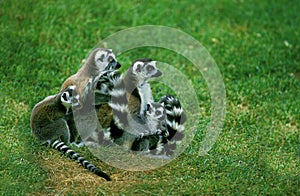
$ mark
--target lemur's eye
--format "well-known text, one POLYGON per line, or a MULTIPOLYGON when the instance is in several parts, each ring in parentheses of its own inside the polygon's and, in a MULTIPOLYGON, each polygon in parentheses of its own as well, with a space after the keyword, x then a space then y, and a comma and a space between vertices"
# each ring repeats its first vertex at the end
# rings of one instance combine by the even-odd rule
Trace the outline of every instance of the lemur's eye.
POLYGON ((147 71, 151 71, 155 68, 152 66, 148 66, 147 69, 147 71))
POLYGON ((115 59, 114 58, 110 56, 108 59, 109 62, 111 62, 115 59))
POLYGON ((161 111, 156 111, 155 114, 158 115, 156 116, 161 115, 161 111))

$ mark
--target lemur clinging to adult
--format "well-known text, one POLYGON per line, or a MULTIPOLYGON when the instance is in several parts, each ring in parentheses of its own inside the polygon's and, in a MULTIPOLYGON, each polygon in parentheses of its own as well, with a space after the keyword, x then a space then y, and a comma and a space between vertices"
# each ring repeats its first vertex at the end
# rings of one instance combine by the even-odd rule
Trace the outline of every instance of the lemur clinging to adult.
POLYGON ((117 69, 121 67, 121 66, 117 61, 115 56, 111 49, 95 48, 90 54, 85 62, 82 66, 77 72, 77 73, 73 75, 66 79, 61 88, 60 93, 69 86, 74 85, 76 86, 76 90, 80 97, 80 104, 82 107, 88 98, 94 96, 93 91, 97 84, 99 78, 104 72, 104 71, 117 69))
POLYGON ((94 96, 93 91, 99 78, 104 72, 104 71, 118 69, 121 65, 116 60, 115 56, 110 49, 97 48, 92 51, 83 65, 78 71, 78 72, 67 79, 62 86, 59 94, 47 97, 47 98, 36 105, 32 112, 31 123, 33 134, 40 140, 46 140, 50 143, 52 147, 65 153, 71 155, 71 157, 81 162, 83 166, 100 176, 108 180, 111 180, 107 175, 85 160, 66 146, 70 141, 75 142, 78 134, 72 114, 67 112, 72 108, 77 110, 81 108, 88 102, 88 98, 94 96), (76 96, 70 96, 70 93, 66 93, 71 90, 76 96), (51 141, 56 137, 57 140, 51 141), (66 109, 66 113, 64 113, 66 109))
POLYGON ((165 121, 166 119, 166 112, 163 104, 154 102, 147 104, 146 113, 145 111, 144 117, 150 125, 148 126, 152 126, 155 130, 156 131, 149 134, 143 135, 138 136, 140 137, 134 137, 134 140, 131 145, 131 150, 136 151, 150 152, 150 150, 156 150, 160 152, 162 149, 162 140, 163 138, 161 134, 164 131, 166 131, 165 121))
POLYGON ((30 120, 30 124, 33 134, 37 139, 43 143, 48 144, 53 148, 63 153, 73 159, 79 162, 87 169, 99 176, 104 178, 109 181, 111 180, 109 176, 94 165, 75 152, 68 146, 70 142, 74 142, 77 136, 76 128, 74 125, 72 113, 72 105, 76 104, 77 106, 79 97, 76 93, 76 86, 67 86, 63 91, 58 94, 46 97, 46 98, 37 104, 33 108, 30 120))
MULTIPOLYGON (((143 151, 147 151, 149 148, 153 148, 159 146, 151 142, 150 144, 148 140, 143 140, 135 145, 134 145, 137 138, 146 138, 151 135, 154 135, 161 132, 163 130, 165 130, 164 121, 166 116, 163 105, 159 103, 149 103, 145 112, 144 117, 144 122, 138 121, 130 117, 130 113, 127 116, 129 123, 127 127, 122 128, 116 125, 115 121, 112 121, 110 128, 110 137, 113 141, 115 143, 123 147, 127 150, 143 151)), ((157 140, 157 144, 158 143, 163 140, 157 140)))
POLYGON ((165 120, 161 122, 163 122, 161 130, 153 134, 147 135, 143 137, 137 137, 132 145, 132 151, 149 151, 153 155, 163 155, 164 157, 168 157, 173 154, 177 146, 182 140, 184 137, 184 124, 186 120, 186 117, 184 113, 180 103, 178 99, 171 95, 166 95, 161 98, 159 102, 163 108, 165 120), (148 145, 149 149, 146 148, 148 145))

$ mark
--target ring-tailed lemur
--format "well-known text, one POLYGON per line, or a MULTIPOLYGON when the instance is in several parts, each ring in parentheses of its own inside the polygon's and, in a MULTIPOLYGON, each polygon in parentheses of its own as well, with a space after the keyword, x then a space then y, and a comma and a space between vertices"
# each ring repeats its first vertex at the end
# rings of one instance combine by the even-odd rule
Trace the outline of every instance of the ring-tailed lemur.
POLYGON ((79 95, 74 95, 75 91, 75 86, 69 86, 62 91, 58 94, 46 97, 44 100, 35 105, 32 111, 30 122, 31 129, 33 134, 37 139, 43 143, 49 144, 53 148, 63 153, 73 159, 79 162, 87 169, 99 176, 104 178, 109 181, 110 177, 95 166, 86 160, 81 156, 77 153, 72 150, 68 145, 71 142, 77 137, 77 132, 73 126, 75 122, 71 122, 73 118, 71 109, 73 104, 78 104, 79 95))
POLYGON ((120 77, 114 81, 114 88, 110 92, 111 100, 109 104, 113 111, 114 115, 114 120, 117 126, 121 129, 132 126, 128 123, 132 122, 131 119, 137 121, 141 121, 138 123, 144 123, 144 114, 146 110, 147 103, 153 103, 153 98, 151 89, 148 81, 150 78, 157 77, 161 76, 162 74, 156 67, 156 62, 149 59, 138 59, 131 65, 125 75, 120 77))
MULTIPOLYGON (((136 136, 131 133, 123 133, 131 129, 131 132, 136 133, 139 128, 145 126, 145 120, 140 117, 144 116, 141 105, 141 97, 151 102, 153 98, 151 89, 144 74, 146 70, 154 71, 154 77, 161 75, 161 72, 155 73, 155 66, 149 68, 143 67, 143 62, 151 62, 151 60, 138 60, 133 63, 124 78, 128 78, 120 82, 120 74, 113 72, 103 76, 102 81, 109 84, 110 88, 106 88, 112 96, 112 100, 110 103, 115 113, 114 117, 116 121, 112 122, 111 120, 112 117, 108 118, 104 118, 103 114, 109 114, 111 117, 113 114, 110 109, 108 113, 109 107, 99 109, 99 123, 105 127, 108 127, 110 121, 111 122, 109 135, 116 143, 123 144, 128 148, 135 151, 145 151, 150 150, 152 154, 163 154, 168 156, 172 154, 175 149, 177 144, 182 140, 184 136, 183 132, 184 128, 184 123, 186 118, 180 104, 179 100, 170 95, 163 96, 160 102, 164 105, 167 115, 165 120, 160 119, 160 123, 166 128, 159 130, 152 130, 151 135, 144 130, 138 131, 140 135, 136 136), (129 120, 123 116, 129 117, 123 113, 130 113, 129 120), (126 124, 128 122, 134 122, 134 126, 126 124), (116 104, 111 104, 114 100, 116 104), (130 88, 126 88, 126 82, 128 87, 130 88), (135 85, 137 88, 133 89, 135 85), (138 127, 137 124, 141 127, 138 127)), ((102 134, 100 141, 106 141, 109 137, 102 134)), ((147 125, 147 129, 154 126, 147 125)))
POLYGON ((77 73, 73 75, 66 79, 66 80, 62 85, 60 92, 61 92, 68 87, 72 85, 76 85, 76 90, 80 97, 80 104, 82 107, 84 102, 85 103, 88 98, 94 95, 92 91, 93 91, 97 84, 97 82, 103 71, 112 70, 120 68, 121 66, 117 61, 115 56, 111 49, 96 48, 92 51, 83 65, 77 72, 77 73))
POLYGON ((145 114, 145 118, 149 124, 149 126, 152 126, 155 130, 156 131, 146 135, 140 135, 139 137, 135 137, 131 147, 131 150, 135 151, 139 151, 148 152, 152 150, 155 150, 160 152, 162 149, 162 140, 163 138, 161 133, 166 130, 165 122, 166 118, 166 111, 163 104, 161 103, 149 103, 148 102, 147 107, 145 114))
MULTIPOLYGON (((104 128, 108 128, 110 125, 110 123, 113 119, 113 113, 111 107, 109 107, 107 103, 111 97, 110 93, 120 93, 120 91, 124 90, 123 97, 119 97, 119 99, 123 99, 127 104, 128 106, 128 110, 132 115, 128 118, 132 119, 132 117, 137 118, 142 121, 143 116, 146 109, 147 102, 152 102, 153 100, 152 92, 150 86, 147 81, 151 78, 160 76, 161 72, 156 68, 156 62, 146 58, 134 61, 126 73, 122 76, 117 70, 109 71, 103 74, 99 79, 95 96, 96 107, 98 111, 98 117, 100 125, 104 128), (102 102, 104 104, 99 104, 102 102)), ((106 139, 110 138, 107 135, 106 139)))
MULTIPOLYGON (((110 127, 110 136, 113 142, 123 147, 128 150, 138 151, 142 151, 146 152, 155 148, 158 148, 161 141, 161 137, 156 138, 150 137, 150 140, 146 139, 142 139, 137 142, 138 138, 149 138, 149 136, 156 135, 166 129, 164 125, 166 114, 162 103, 148 103, 144 116, 144 122, 139 121, 137 122, 132 118, 129 126, 121 130, 113 121, 110 127)), ((127 115, 130 116, 130 114, 127 115)))
POLYGON ((156 68, 156 61, 151 61, 153 59, 145 58, 143 59, 139 59, 135 60, 127 71, 124 77, 124 84, 126 89, 130 112, 131 113, 140 117, 143 119, 146 110, 147 104, 153 102, 153 98, 152 91, 148 82, 149 79, 156 77, 160 77, 162 74, 162 72, 156 68))
MULTIPOLYGON (((156 155, 164 155, 169 156, 173 154, 178 144, 183 140, 184 136, 184 125, 186 118, 180 103, 178 99, 170 95, 167 95, 162 97, 160 101, 160 106, 156 103, 152 103, 150 108, 148 104, 145 117, 147 126, 143 127, 134 126, 130 126, 126 128, 121 128, 114 123, 115 121, 111 124, 110 131, 110 137, 118 144, 126 144, 131 150, 136 151, 142 151, 146 152, 150 151, 151 154, 156 155), (139 135, 134 135, 132 129, 138 129, 139 135), (151 117, 151 108, 156 110, 155 115, 151 117), (148 129, 153 131, 147 134, 142 132, 148 129), (139 130, 144 127, 143 131, 139 130)), ((116 112, 115 115, 119 115, 116 112)))
MULTIPOLYGON (((158 107, 153 102, 153 98, 151 89, 148 80, 153 77, 158 77, 163 74, 156 68, 156 62, 149 59, 137 59, 131 66, 126 73, 124 77, 120 77, 114 80, 114 88, 110 91, 111 99, 109 105, 113 111, 113 120, 110 126, 110 136, 116 144, 122 145, 128 149, 132 149, 132 145, 136 138, 139 138, 148 135, 154 134, 161 131, 161 126, 164 122, 163 116, 163 107, 158 107), (156 112, 151 112, 154 108, 156 112)), ((136 149, 142 149, 147 148, 144 143, 141 147, 133 147, 136 149)))
POLYGON ((165 123, 166 117, 166 111, 163 103, 153 102, 147 104, 147 108, 145 114, 147 124, 151 127, 155 127, 154 131, 152 131, 152 133, 161 132, 161 131, 166 129, 165 123))
POLYGON ((155 155, 162 155, 168 157, 173 154, 177 146, 182 140, 184 137, 184 122, 186 121, 186 117, 184 113, 180 103, 178 99, 177 99, 171 95, 166 95, 161 98, 160 103, 162 104, 164 111, 166 115, 165 117, 165 121, 162 121, 162 129, 154 134, 148 135, 144 137, 137 137, 133 143, 132 150, 137 151, 145 151, 150 150, 150 154, 155 155), (148 145, 149 149, 146 148, 148 145))

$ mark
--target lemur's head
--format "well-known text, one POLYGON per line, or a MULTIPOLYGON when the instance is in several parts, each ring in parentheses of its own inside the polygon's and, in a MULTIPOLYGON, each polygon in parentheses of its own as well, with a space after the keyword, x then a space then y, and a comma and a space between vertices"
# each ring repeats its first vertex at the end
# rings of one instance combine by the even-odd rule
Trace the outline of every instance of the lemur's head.
POLYGON ((79 94, 76 93, 75 86, 70 86, 64 90, 61 94, 60 99, 62 104, 66 109, 67 110, 66 113, 68 113, 70 108, 72 107, 76 108, 81 106, 81 105, 79 101, 79 94))
MULTIPOLYGON (((107 70, 115 70, 120 68, 121 66, 117 61, 115 55, 112 51, 112 49, 97 48, 92 51, 92 52, 89 59, 87 60, 90 61, 94 61, 95 66, 96 65, 100 72, 107 70)), ((87 62, 89 63, 91 62, 87 62)))
POLYGON ((156 77, 158 77, 162 75, 162 72, 156 68, 156 61, 152 61, 151 59, 145 58, 143 59, 138 59, 135 61, 133 63, 131 69, 132 67, 132 73, 136 78, 138 82, 138 85, 142 85, 148 80, 151 78, 156 77))
POLYGON ((166 113, 163 103, 148 103, 147 106, 146 113, 147 119, 152 120, 158 121, 162 121, 166 119, 166 113))

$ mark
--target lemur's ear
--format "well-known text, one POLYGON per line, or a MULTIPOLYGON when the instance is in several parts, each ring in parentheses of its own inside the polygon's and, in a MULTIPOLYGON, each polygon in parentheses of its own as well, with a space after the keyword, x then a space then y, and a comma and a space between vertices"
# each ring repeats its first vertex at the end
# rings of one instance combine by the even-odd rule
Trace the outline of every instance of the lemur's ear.
POLYGON ((155 67, 156 67, 156 65, 157 61, 150 61, 149 64, 155 67))
POLYGON ((107 52, 102 50, 100 50, 96 52, 95 57, 95 62, 100 62, 98 61, 103 62, 105 57, 107 54, 107 52))
POLYGON ((143 62, 138 61, 134 63, 133 66, 133 71, 134 73, 138 73, 141 72, 142 66, 143 66, 143 62))

